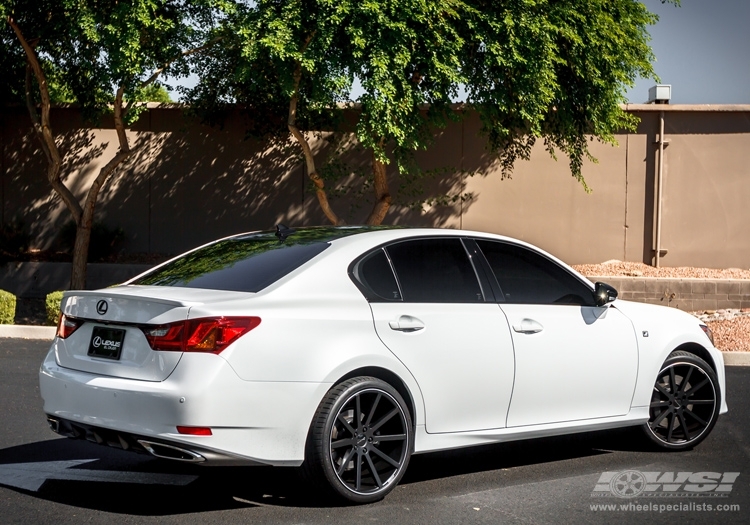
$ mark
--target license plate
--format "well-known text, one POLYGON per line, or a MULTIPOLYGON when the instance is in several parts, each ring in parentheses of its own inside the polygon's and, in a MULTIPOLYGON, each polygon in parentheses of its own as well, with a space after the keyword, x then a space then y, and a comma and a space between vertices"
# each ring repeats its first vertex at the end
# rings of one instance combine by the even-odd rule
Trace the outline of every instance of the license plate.
POLYGON ((88 352, 88 356, 105 358, 115 360, 119 360, 125 336, 125 330, 106 327, 94 326, 88 352))

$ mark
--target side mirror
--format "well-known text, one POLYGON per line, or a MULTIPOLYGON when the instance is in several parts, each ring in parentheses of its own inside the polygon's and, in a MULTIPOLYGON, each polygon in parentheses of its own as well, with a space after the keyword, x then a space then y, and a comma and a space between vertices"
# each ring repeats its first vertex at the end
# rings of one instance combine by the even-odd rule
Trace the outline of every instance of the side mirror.
POLYGON ((613 287, 605 283, 601 282, 596 282, 595 285, 594 297, 596 306, 604 306, 607 304, 613 302, 617 298, 618 294, 617 290, 613 287))

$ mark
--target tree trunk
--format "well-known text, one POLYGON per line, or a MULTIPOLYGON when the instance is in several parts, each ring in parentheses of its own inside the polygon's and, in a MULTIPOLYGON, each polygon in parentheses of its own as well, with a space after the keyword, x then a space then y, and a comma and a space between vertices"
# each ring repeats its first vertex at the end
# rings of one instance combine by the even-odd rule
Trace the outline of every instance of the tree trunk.
MULTIPOLYGON (((132 154, 126 134, 124 118, 133 100, 128 102, 127 106, 123 106, 124 87, 120 86, 117 91, 114 104, 114 122, 120 148, 118 152, 101 170, 89 189, 83 206, 63 182, 60 176, 62 160, 51 130, 50 119, 51 104, 47 82, 34 48, 28 43, 12 17, 6 17, 7 21, 15 33, 27 56, 26 91, 26 101, 33 127, 48 161, 47 177, 53 189, 61 198, 70 212, 76 225, 76 236, 74 246, 70 289, 85 289, 86 283, 87 261, 96 202, 101 189, 108 179, 132 154), (38 114, 32 97, 31 76, 32 70, 38 83, 41 100, 41 119, 38 114)), ((154 72, 149 79, 142 83, 142 87, 152 83, 177 57, 154 72)), ((179 56, 186 56, 206 49, 221 39, 215 39, 203 46, 183 52, 179 56)))
POLYGON ((85 218, 81 224, 76 224, 76 233, 73 251, 72 271, 71 276, 70 289, 85 289, 88 253, 90 242, 93 214, 93 210, 89 213, 84 213, 89 217, 87 222, 85 218), (88 224, 83 223, 88 222, 88 224))
POLYGON ((391 205, 391 196, 389 190, 385 164, 378 159, 374 149, 372 152, 372 161, 374 184, 374 189, 376 196, 376 201, 370 214, 366 221, 366 225, 381 225, 391 205))
MULTIPOLYGON (((300 61, 295 64, 294 79, 294 93, 290 100, 288 118, 288 128, 295 139, 301 147, 306 163, 307 174, 315 186, 316 196, 320 206, 327 219, 334 225, 342 225, 346 222, 337 216, 330 205, 328 200, 324 182, 317 172, 314 156, 310 146, 302 131, 297 127, 296 118, 299 88, 302 72, 300 61)), ((305 49, 311 40, 313 35, 309 35, 301 50, 305 49)))
POLYGON ((86 285, 87 262, 95 208, 99 193, 105 183, 115 170, 131 156, 132 152, 129 146, 124 123, 123 97, 124 87, 120 86, 117 91, 114 106, 114 121, 120 147, 118 153, 102 168, 87 193, 80 219, 77 223, 76 236, 74 247, 70 289, 84 289, 86 285))

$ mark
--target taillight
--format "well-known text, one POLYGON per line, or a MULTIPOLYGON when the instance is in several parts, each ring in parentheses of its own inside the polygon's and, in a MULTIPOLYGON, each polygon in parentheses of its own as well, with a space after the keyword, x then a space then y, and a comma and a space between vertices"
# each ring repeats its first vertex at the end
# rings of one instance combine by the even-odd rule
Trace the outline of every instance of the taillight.
POLYGON ((58 325, 56 334, 60 339, 65 339, 75 332, 84 322, 81 320, 70 318, 63 314, 61 314, 58 325))
POLYGON ((218 354, 238 338, 259 325, 262 320, 258 317, 211 317, 207 318, 192 319, 163 325, 141 328, 152 349, 156 350, 194 352, 209 352, 218 354))

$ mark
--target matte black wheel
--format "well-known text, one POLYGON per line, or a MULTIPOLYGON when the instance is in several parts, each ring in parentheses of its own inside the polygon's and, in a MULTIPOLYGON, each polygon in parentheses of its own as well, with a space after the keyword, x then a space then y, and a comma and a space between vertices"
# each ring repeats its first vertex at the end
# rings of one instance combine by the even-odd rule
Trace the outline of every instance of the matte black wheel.
POLYGON ((403 475, 408 464, 413 444, 412 423, 406 403, 395 389, 383 381, 370 377, 358 377, 341 383, 330 390, 322 402, 312 425, 307 453, 306 468, 310 474, 326 482, 335 494, 352 502, 365 503, 380 500, 395 487, 403 475))
POLYGON ((643 428, 652 441, 661 447, 673 450, 681 450, 691 448, 703 440, 710 432, 716 422, 720 407, 720 393, 717 379, 713 371, 705 361, 693 354, 681 351, 675 351, 666 360, 656 380, 650 405, 650 418, 643 428))

